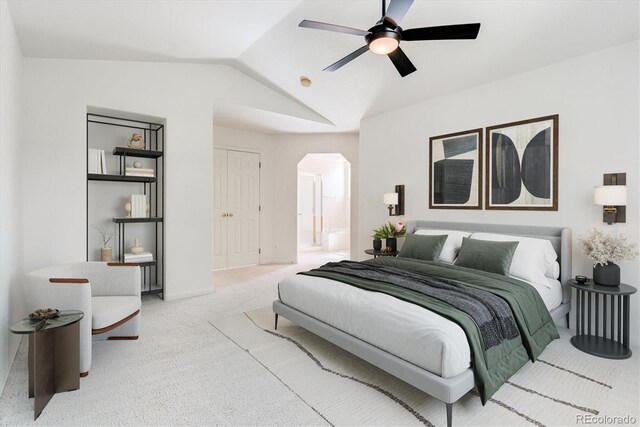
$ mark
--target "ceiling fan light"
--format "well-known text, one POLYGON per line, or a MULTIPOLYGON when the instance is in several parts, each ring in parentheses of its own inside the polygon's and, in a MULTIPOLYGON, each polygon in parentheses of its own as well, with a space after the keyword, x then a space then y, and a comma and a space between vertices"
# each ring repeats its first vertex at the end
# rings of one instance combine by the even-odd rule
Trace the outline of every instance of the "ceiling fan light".
POLYGON ((369 44, 369 48, 373 53, 381 55, 386 55, 392 52, 398 48, 399 44, 399 39, 392 37, 384 36, 373 39, 369 44))

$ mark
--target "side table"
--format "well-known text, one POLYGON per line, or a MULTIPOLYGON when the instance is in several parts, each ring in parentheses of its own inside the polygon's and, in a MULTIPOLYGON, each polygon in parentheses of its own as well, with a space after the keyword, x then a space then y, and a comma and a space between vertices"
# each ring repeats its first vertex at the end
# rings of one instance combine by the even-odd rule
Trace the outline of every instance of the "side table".
POLYGON ((399 253, 399 251, 393 251, 387 252, 383 251, 379 251, 372 249, 366 249, 364 252, 369 255, 371 255, 375 258, 379 257, 383 257, 387 256, 392 257, 396 257, 399 253))
POLYGON ((34 321, 27 317, 13 324, 10 329, 13 334, 29 334, 28 366, 29 378, 29 398, 34 397, 34 421, 38 418, 44 408, 55 393, 79 389, 80 381, 79 321, 84 317, 83 311, 71 310, 61 310, 56 318, 34 321))
POLYGON ((616 287, 600 286, 591 282, 582 285, 574 280, 569 280, 569 285, 576 289, 576 335, 571 338, 572 345, 582 351, 600 357, 611 359, 625 359, 630 357, 632 352, 629 346, 630 306, 630 296, 637 291, 634 287, 622 284, 616 287), (594 318, 592 323, 592 313, 595 309, 594 318), (592 294, 595 301, 592 305, 592 294))

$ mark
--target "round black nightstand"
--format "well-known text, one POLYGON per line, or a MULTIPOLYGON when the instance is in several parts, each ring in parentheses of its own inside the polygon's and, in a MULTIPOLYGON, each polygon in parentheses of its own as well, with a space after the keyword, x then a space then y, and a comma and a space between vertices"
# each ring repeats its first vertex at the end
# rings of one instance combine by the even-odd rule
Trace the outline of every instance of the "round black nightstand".
POLYGON ((387 256, 392 257, 396 257, 399 253, 399 251, 386 252, 384 251, 379 251, 372 249, 368 249, 364 251, 366 254, 371 255, 375 258, 379 257, 383 257, 387 256))
POLYGON ((581 284, 574 280, 570 280, 568 284, 576 289, 576 335, 571 338, 572 345, 582 351, 600 357, 611 359, 625 359, 630 357, 632 353, 629 347, 630 303, 630 296, 638 290, 630 285, 621 284, 617 287, 599 286, 591 281, 586 284, 581 284), (593 323, 592 321, 592 310, 595 310, 593 323), (592 306, 592 293, 595 300, 592 306))

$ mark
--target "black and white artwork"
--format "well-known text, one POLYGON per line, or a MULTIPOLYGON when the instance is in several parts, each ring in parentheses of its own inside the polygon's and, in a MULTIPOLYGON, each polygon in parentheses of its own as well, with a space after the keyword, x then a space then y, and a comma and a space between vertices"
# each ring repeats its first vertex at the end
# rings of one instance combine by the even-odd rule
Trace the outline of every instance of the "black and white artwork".
POLYGON ((429 148, 430 166, 429 191, 430 197, 429 208, 459 209, 482 209, 482 199, 481 181, 482 173, 482 129, 477 129, 432 137, 431 136, 429 148))
POLYGON ((558 176, 558 115, 555 115, 489 127, 486 132, 487 144, 486 209, 557 210, 558 176))

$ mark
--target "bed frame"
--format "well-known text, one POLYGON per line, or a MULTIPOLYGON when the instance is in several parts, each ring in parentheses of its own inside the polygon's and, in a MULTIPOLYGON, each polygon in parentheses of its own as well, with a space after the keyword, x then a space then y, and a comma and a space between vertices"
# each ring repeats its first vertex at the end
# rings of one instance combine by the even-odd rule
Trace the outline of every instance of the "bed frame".
MULTIPOLYGON (((452 404, 475 387, 474 376, 471 368, 454 377, 443 378, 378 348, 276 300, 273 304, 273 310, 275 314, 275 326, 277 330, 278 316, 281 315, 300 326, 426 393, 446 404, 447 426, 452 427, 452 404)), ((412 233, 421 228, 495 233, 547 239, 551 242, 557 254, 560 267, 560 278, 563 288, 563 297, 562 304, 554 309, 550 313, 555 322, 565 316, 569 327, 569 313, 571 305, 571 289, 567 282, 571 277, 572 250, 571 229, 567 228, 511 225, 424 221, 409 221, 407 225, 407 233, 412 233)))

